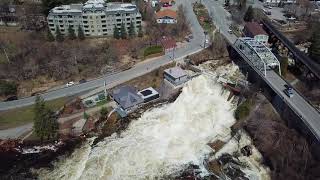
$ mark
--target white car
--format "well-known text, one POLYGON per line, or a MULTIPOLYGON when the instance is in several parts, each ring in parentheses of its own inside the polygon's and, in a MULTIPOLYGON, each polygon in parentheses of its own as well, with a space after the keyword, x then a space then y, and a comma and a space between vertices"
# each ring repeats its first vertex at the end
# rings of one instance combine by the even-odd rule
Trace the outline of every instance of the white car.
POLYGON ((206 39, 205 42, 207 44, 209 44, 209 39, 206 39))
POLYGON ((228 29, 228 33, 231 34, 234 32, 230 29, 228 29))
POLYGON ((73 86, 75 83, 72 81, 71 81, 67 83, 66 86, 67 87, 73 86))

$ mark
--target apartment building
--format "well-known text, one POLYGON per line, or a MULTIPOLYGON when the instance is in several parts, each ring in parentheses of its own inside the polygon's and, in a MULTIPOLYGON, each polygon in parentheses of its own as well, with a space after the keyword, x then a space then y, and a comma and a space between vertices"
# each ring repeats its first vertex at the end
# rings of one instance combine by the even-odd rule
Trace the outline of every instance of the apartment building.
POLYGON ((58 26, 62 34, 67 35, 69 27, 73 28, 77 34, 79 26, 83 29, 85 36, 109 36, 113 35, 115 25, 119 30, 122 24, 124 24, 128 32, 131 22, 135 25, 137 32, 141 23, 142 19, 136 5, 128 3, 105 3, 104 0, 90 0, 83 4, 76 4, 64 5, 57 7, 53 8, 49 13, 47 18, 50 31, 55 35, 56 29, 58 26))

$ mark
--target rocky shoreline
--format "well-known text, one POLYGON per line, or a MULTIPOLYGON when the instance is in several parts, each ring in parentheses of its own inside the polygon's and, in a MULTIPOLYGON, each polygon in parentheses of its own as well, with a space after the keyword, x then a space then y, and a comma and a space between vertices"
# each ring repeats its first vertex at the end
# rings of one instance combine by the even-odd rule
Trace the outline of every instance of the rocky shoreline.
POLYGON ((38 143, 40 142, 30 142, 26 144, 22 144, 14 142, 10 142, 17 147, 5 148, 0 149, 0 175, 1 179, 37 179, 31 171, 31 167, 37 169, 43 167, 48 167, 52 166, 51 162, 55 160, 62 155, 67 155, 73 152, 75 148, 80 146, 85 139, 84 137, 77 137, 73 138, 54 143, 54 142, 43 144, 38 143), (34 153, 30 150, 35 149, 34 153), (22 151, 26 149, 28 151, 22 151), (44 147, 49 147, 47 149, 44 147))

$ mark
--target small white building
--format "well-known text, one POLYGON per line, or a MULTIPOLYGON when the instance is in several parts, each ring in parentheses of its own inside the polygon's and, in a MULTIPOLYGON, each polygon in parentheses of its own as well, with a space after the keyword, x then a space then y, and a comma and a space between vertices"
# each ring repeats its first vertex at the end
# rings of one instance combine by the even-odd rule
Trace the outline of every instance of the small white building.
POLYGON ((157 21, 157 23, 162 24, 173 24, 177 23, 177 15, 176 11, 170 10, 172 9, 167 9, 160 11, 156 13, 157 21))
POLYGON ((164 78, 170 82, 174 85, 176 86, 180 85, 184 83, 189 79, 187 74, 184 70, 177 66, 177 67, 170 68, 165 70, 164 73, 164 78))

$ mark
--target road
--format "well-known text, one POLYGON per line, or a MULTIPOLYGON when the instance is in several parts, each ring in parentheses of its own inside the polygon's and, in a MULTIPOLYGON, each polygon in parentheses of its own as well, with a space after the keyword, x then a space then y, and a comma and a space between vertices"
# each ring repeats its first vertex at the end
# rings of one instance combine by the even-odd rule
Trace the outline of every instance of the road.
POLYGON ((228 31, 232 21, 231 16, 231 15, 228 11, 223 8, 224 0, 214 1, 216 0, 202 0, 203 4, 205 5, 208 10, 209 13, 213 20, 216 27, 220 32, 222 34, 223 34, 226 39, 230 42, 236 42, 234 41, 238 38, 233 34, 230 34, 228 31))
MULTIPOLYGON (((287 82, 283 80, 280 76, 273 71, 267 71, 267 76, 265 77, 258 69, 254 68, 260 75, 277 94, 282 98, 283 98, 286 103, 294 112, 300 116, 303 122, 320 142, 320 115, 318 111, 301 96, 298 92, 294 90, 294 96, 290 99, 284 92, 285 86, 287 82)), ((213 0, 203 0, 204 4, 208 9, 214 21, 216 26, 229 42, 230 44, 234 44, 236 37, 233 35, 228 33, 228 30, 231 23, 229 16, 230 16, 229 12, 224 9, 222 0, 217 1, 213 0)), ((246 59, 244 55, 239 52, 240 55, 253 67, 255 67, 250 62, 250 61, 246 59)), ((258 4, 257 7, 262 6, 258 4)))
MULTIPOLYGON (((63 97, 71 96, 77 94, 78 94, 100 87, 104 85, 105 81, 107 85, 112 84, 119 84, 129 80, 147 73, 154 69, 158 68, 173 61, 171 53, 164 56, 157 58, 152 59, 152 60, 140 63, 128 70, 124 71, 111 75, 107 75, 85 83, 59 89, 47 92, 40 95, 46 100, 51 100, 63 97)), ((200 46, 204 44, 204 35, 203 30, 198 22, 196 17, 193 12, 192 5, 191 6, 192 1, 177 0, 177 4, 183 4, 186 10, 186 16, 190 24, 192 33, 194 38, 185 46, 180 48, 175 51, 175 60, 180 60, 184 57, 191 54, 198 52, 204 47, 200 46)), ((27 97, 15 101, 5 102, 0 102, 0 111, 31 105, 34 103, 35 97, 27 97)))
POLYGON ((268 83, 280 97, 282 97, 284 100, 295 113, 301 116, 301 118, 313 134, 318 140, 320 143, 320 115, 318 111, 311 105, 295 90, 293 92, 294 96, 290 98, 284 93, 285 86, 283 85, 288 85, 278 74, 273 71, 267 71, 267 75, 266 79, 268 83))
POLYGON ((34 123, 30 123, 28 124, 14 128, 7 129, 5 130, 1 130, 0 133, 0 139, 16 139, 23 135, 32 130, 33 124, 34 123))

